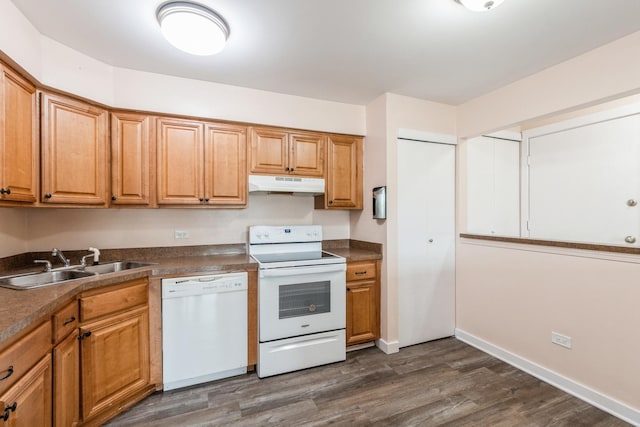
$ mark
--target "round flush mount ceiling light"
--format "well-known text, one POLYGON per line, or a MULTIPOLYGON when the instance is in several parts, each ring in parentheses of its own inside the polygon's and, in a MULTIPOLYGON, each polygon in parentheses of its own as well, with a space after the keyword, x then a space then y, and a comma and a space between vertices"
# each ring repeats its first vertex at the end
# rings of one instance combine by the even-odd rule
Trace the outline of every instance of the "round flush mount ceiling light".
POLYGON ((212 10, 204 6, 188 2, 170 2, 162 5, 157 10, 156 14, 163 36, 175 47, 190 54, 203 56, 216 54, 223 49, 229 34, 229 27, 222 17, 212 10))
POLYGON ((456 0, 461 4, 468 9, 474 11, 487 11, 493 9, 501 4, 505 0, 456 0))

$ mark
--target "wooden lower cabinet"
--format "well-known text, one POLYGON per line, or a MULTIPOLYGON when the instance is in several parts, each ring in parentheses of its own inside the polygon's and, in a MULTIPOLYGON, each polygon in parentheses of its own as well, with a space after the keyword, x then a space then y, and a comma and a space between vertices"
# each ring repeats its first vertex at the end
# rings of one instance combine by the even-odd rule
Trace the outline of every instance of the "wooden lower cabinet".
POLYGON ((380 337, 380 296, 379 271, 380 265, 379 261, 360 262, 348 263, 347 268, 346 311, 347 315, 346 324, 346 345, 354 345, 372 341, 380 337))
POLYGON ((78 333, 77 329, 53 348, 53 425, 57 427, 67 427, 79 425, 80 417, 80 358, 78 333))
POLYGON ((111 417, 152 391, 150 384, 150 358, 149 317, 147 301, 141 301, 139 297, 141 280, 132 280, 130 284, 118 285, 99 294, 93 294, 86 297, 89 302, 83 305, 83 297, 80 301, 81 324, 80 329, 81 379, 81 414, 83 422, 94 426, 111 417), (85 323, 82 314, 90 312, 82 306, 100 307, 101 316, 85 323), (104 307, 110 307, 111 313, 107 310, 101 311, 104 307), (132 303, 138 305, 133 308, 129 307, 132 303))
POLYGON ((31 427, 50 426, 52 413, 52 397, 51 386, 52 382, 51 355, 47 354, 6 392, 0 396, 0 409, 4 409, 1 414, 0 427, 31 427))

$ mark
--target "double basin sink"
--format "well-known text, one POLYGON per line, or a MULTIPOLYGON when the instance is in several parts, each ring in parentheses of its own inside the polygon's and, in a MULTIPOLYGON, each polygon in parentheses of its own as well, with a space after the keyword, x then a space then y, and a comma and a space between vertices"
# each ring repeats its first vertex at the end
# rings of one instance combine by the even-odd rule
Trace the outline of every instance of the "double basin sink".
POLYGON ((11 276, 0 277, 0 287, 20 290, 25 289, 29 289, 61 283, 77 279, 89 277, 101 274, 106 274, 150 266, 154 263, 147 263, 131 261, 119 261, 82 267, 78 265, 50 271, 37 273, 29 273, 11 276))

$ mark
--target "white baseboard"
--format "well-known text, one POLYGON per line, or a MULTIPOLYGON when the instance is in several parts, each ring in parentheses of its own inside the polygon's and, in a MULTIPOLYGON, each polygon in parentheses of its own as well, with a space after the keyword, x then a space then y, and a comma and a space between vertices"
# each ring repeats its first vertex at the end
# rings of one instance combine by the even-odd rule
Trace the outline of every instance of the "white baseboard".
POLYGON ((543 381, 548 383, 617 417, 636 426, 640 426, 640 410, 627 405, 564 376, 492 344, 484 340, 457 328, 455 334, 456 338, 491 355, 524 371, 543 381))
POLYGON ((376 346, 382 351, 386 354, 391 354, 399 352, 399 341, 395 341, 387 342, 386 341, 382 339, 378 339, 377 341, 376 339, 376 346))

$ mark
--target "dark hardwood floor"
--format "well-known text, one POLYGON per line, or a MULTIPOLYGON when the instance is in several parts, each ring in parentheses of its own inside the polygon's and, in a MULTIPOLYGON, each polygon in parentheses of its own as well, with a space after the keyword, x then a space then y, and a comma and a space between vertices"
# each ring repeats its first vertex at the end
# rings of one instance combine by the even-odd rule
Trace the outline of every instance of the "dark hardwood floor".
POLYGON ((254 373, 175 391, 154 394, 111 421, 110 426, 314 426, 334 425, 343 426, 488 426, 628 426, 624 422, 521 371, 453 338, 449 338, 402 349, 398 354, 386 355, 375 347, 348 353, 347 361, 259 380, 254 373))

